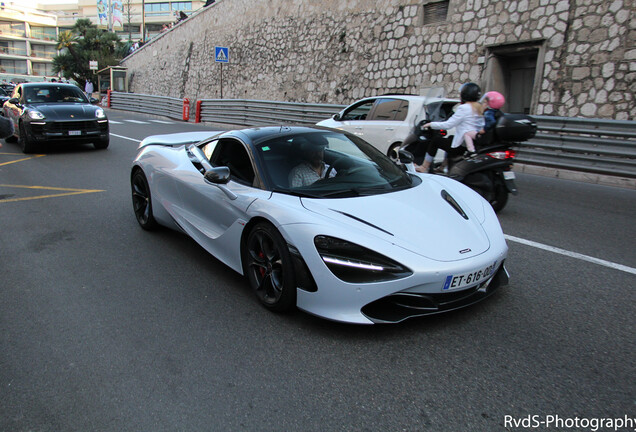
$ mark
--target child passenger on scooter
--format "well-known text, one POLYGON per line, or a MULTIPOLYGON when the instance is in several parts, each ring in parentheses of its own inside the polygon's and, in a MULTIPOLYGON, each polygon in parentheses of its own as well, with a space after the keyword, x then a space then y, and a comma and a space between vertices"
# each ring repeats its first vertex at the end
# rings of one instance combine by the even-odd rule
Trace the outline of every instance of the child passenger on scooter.
POLYGON ((473 139, 476 135, 484 126, 483 106, 478 102, 481 96, 481 89, 476 83, 465 83, 460 88, 460 98, 461 104, 454 114, 447 120, 443 122, 432 122, 424 124, 422 128, 430 128, 438 130, 456 128, 456 133, 450 145, 444 142, 440 145, 440 140, 430 143, 423 163, 422 165, 416 165, 415 169, 419 172, 429 172, 431 164, 438 149, 440 148, 446 151, 450 157, 461 154, 466 150, 462 146, 465 142, 466 148, 473 153, 475 150, 473 139))

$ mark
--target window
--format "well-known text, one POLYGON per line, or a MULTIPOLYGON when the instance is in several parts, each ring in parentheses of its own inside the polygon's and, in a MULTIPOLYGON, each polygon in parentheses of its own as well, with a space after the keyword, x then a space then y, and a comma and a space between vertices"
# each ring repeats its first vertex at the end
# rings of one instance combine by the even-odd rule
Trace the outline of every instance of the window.
POLYGON ((27 74, 27 67, 26 60, 22 61, 20 60, 8 60, 2 59, 0 62, 0 72, 6 73, 21 74, 27 74))
POLYGON ((43 27, 31 26, 30 34, 32 38, 36 39, 47 40, 57 40, 56 29, 53 27, 43 27))
POLYGON ((187 11, 191 11, 192 9, 192 3, 190 2, 172 2, 171 6, 173 11, 181 11, 179 10, 187 11))
POLYGON ((214 152, 211 161, 213 166, 225 166, 229 168, 232 180, 248 185, 252 185, 255 177, 250 158, 245 148, 241 142, 231 139, 221 139, 214 152))
POLYGON ((166 15, 170 15, 170 4, 166 2, 167 3, 145 3, 144 10, 146 14, 157 16, 166 15))
POLYGON ((401 121, 405 120, 408 109, 408 102, 398 99, 382 98, 377 101, 369 120, 378 120, 401 121))
POLYGON ((431 24, 442 23, 446 21, 448 13, 449 5, 449 0, 444 1, 431 1, 423 5, 423 24, 426 25, 431 24))
POLYGON ((54 75, 52 63, 39 63, 33 62, 32 65, 32 71, 33 75, 44 76, 54 75))
POLYGON ((366 101, 357 105, 353 106, 351 109, 344 113, 341 119, 342 121, 353 120, 365 120, 376 100, 369 100, 371 101, 366 101))
POLYGON ((44 58, 48 58, 52 59, 56 55, 57 51, 55 47, 51 45, 47 45, 31 44, 31 56, 35 57, 44 58))
POLYGON ((3 35, 8 35, 22 37, 26 37, 25 23, 19 23, 3 21, 0 21, 0 33, 3 35))
POLYGON ((9 55, 26 56, 26 42, 12 41, 0 41, 0 53, 9 55))

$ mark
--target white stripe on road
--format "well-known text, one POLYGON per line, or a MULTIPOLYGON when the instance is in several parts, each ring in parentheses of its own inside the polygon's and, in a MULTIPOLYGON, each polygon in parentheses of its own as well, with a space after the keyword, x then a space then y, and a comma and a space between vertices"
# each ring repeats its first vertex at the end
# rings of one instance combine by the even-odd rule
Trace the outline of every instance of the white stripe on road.
POLYGON ((121 122, 113 120, 109 120, 109 123, 114 124, 124 124, 121 122))
MULTIPOLYGON (((573 252, 551 246, 528 240, 505 234, 504 236, 507 240, 540 249, 577 259, 608 267, 617 270, 629 273, 636 275, 636 268, 634 268, 604 260, 573 252)), ((139 143, 140 140, 114 134, 109 135, 124 139, 125 139, 139 143)))
POLYGON ((151 122, 163 124, 174 124, 174 122, 167 121, 161 120, 148 120, 151 122))
POLYGON ((132 119, 128 119, 124 121, 137 124, 149 124, 149 123, 145 121, 141 121, 132 119))
POLYGON ((508 235, 504 235, 507 240, 544 250, 570 257, 589 262, 608 267, 614 269, 633 274, 636 274, 636 268, 634 268, 619 264, 604 260, 573 252, 551 246, 520 238, 508 235))
POLYGON ((115 134, 111 133, 110 132, 110 136, 112 136, 123 139, 129 140, 140 144, 141 140, 131 138, 115 134))

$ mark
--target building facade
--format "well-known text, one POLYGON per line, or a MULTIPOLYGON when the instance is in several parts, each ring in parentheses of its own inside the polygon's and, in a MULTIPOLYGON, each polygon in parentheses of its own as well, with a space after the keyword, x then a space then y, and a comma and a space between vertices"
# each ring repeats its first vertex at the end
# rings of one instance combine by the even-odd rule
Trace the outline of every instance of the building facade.
POLYGON ((76 3, 40 4, 37 9, 25 7, 21 2, 3 2, 0 8, 0 79, 17 82, 24 81, 36 81, 54 77, 52 60, 57 54, 57 40, 59 32, 72 28, 78 19, 87 18, 103 29, 110 29, 118 34, 121 40, 137 42, 142 40, 147 41, 160 34, 176 22, 178 11, 188 16, 203 6, 204 2, 199 0, 171 1, 120 0, 121 18, 113 21, 112 17, 101 18, 98 9, 98 2, 108 0, 80 0, 76 3))
POLYGON ((57 53, 57 40, 58 28, 56 15, 40 11, 29 9, 13 4, 9 4, 0 7, 0 78, 9 81, 22 81, 32 77, 32 80, 41 80, 45 77, 53 75, 52 66, 52 59, 57 53))

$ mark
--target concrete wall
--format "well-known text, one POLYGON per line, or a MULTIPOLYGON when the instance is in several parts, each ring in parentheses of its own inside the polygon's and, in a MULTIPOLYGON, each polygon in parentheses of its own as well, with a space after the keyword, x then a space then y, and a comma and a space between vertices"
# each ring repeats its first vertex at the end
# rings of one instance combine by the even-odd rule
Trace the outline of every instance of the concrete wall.
POLYGON ((394 92, 421 94, 424 87, 444 85, 449 95, 456 97, 459 86, 466 81, 479 82, 486 90, 497 89, 490 58, 499 48, 522 43, 537 48, 538 54, 531 109, 532 114, 627 119, 636 117, 634 98, 636 91, 636 18, 632 0, 451 0, 447 22, 423 26, 423 6, 427 1, 393 0, 218 0, 215 4, 203 9, 124 60, 121 64, 129 68, 130 90, 139 93, 186 97, 192 100, 218 98, 221 91, 221 65, 214 62, 214 46, 230 47, 230 63, 222 65, 223 97, 319 103, 349 103, 361 97, 394 92))

